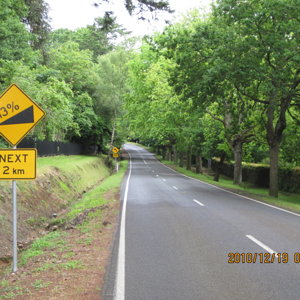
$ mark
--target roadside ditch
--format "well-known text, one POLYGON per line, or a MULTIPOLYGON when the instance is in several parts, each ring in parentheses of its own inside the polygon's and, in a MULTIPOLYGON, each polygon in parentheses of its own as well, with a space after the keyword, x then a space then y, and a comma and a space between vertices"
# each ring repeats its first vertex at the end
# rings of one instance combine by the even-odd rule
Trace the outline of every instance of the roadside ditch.
POLYGON ((0 299, 83 299, 82 297, 89 299, 99 298, 106 265, 110 252, 110 245, 117 221, 119 210, 119 189, 122 179, 127 167, 127 161, 122 161, 120 171, 116 174, 112 174, 110 169, 104 162, 104 158, 94 157, 73 156, 68 157, 57 157, 54 164, 54 158, 40 162, 37 180, 18 183, 18 229, 19 253, 18 272, 11 274, 11 211, 9 195, 9 184, 1 182, 1 188, 6 192, 1 195, 5 200, 0 200, 0 209, 1 223, 0 237, 2 242, 0 248, 0 265, 2 271, 0 275, 0 299))

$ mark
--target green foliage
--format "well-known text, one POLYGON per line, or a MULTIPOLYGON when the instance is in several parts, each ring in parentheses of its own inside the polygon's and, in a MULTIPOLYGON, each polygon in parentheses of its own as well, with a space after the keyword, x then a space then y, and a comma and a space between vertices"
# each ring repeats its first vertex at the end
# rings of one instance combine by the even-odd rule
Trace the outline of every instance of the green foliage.
POLYGON ((59 232, 52 232, 34 241, 32 245, 26 250, 22 253, 21 258, 21 265, 22 265, 26 264, 28 260, 34 257, 38 256, 42 254, 44 249, 50 249, 56 247, 57 245, 61 245, 65 243, 64 242, 62 238, 63 237, 63 233, 59 232))
POLYGON ((93 71, 94 69, 94 65, 92 61, 92 53, 88 50, 80 50, 78 44, 74 42, 66 42, 59 47, 51 50, 49 53, 49 67, 50 67, 60 72, 60 78, 67 82, 71 86, 74 91, 78 92, 85 91, 89 91, 92 87, 94 82, 95 76, 93 71))
POLYGON ((192 154, 210 158, 214 156, 234 158, 235 162, 234 183, 241 183, 242 158, 250 162, 270 162, 270 194, 276 196, 278 188, 276 176, 278 165, 277 156, 281 158, 281 165, 299 165, 299 87, 300 83, 299 36, 299 7, 296 2, 280 1, 252 1, 220 0, 214 7, 210 17, 202 18, 194 11, 181 22, 167 27, 163 33, 149 38, 129 65, 130 69, 128 82, 130 89, 126 99, 127 118, 131 120, 129 126, 132 137, 163 150, 167 149, 176 157, 176 150, 188 156, 192 154))
POLYGON ((83 198, 72 206, 70 211, 67 216, 70 219, 88 209, 99 207, 105 204, 108 200, 104 198, 104 195, 107 191, 112 190, 120 186, 121 181, 127 168, 127 161, 122 161, 120 165, 120 169, 118 173, 112 175, 107 178, 99 185, 91 191, 85 194, 83 198))
POLYGON ((288 118, 288 124, 287 128, 283 137, 282 146, 282 150, 280 154, 281 156, 281 165, 288 165, 293 167, 300 166, 300 153, 299 148, 300 134, 300 130, 299 123, 296 122, 290 118, 288 118))
MULTIPOLYGON (((158 10, 164 10, 162 11, 172 12, 172 10, 170 9, 168 1, 164 1, 158 0, 159 1, 145 0, 125 0, 125 6, 128 12, 131 14, 137 10, 139 14, 143 13, 145 10, 149 10, 151 12, 158 10)), ((145 17, 141 16, 142 20, 145 17)))
POLYGON ((31 48, 29 43, 32 37, 26 29, 25 25, 22 23, 22 19, 26 17, 28 12, 23 0, 1 0, 0 21, 0 41, 1 39, 0 48, 0 59, 11 60, 24 60, 31 63, 34 53, 31 48))
POLYGON ((48 4, 43 0, 24 0, 28 8, 28 13, 25 19, 25 23, 29 25, 30 31, 33 35, 31 43, 34 50, 40 50, 43 57, 43 62, 46 63, 47 57, 47 53, 46 44, 50 30, 50 26, 48 23, 48 4))
POLYGON ((95 111, 100 115, 107 121, 113 119, 121 113, 122 109, 122 96, 126 93, 127 89, 126 82, 128 69, 127 66, 127 62, 129 61, 131 54, 129 51, 126 51, 122 48, 118 48, 105 55, 99 56, 97 62, 96 71, 98 75, 98 81, 95 89, 95 111))
POLYGON ((93 25, 89 25, 86 27, 80 28, 74 31, 66 29, 60 29, 53 31, 50 35, 49 45, 53 48, 57 48, 61 45, 68 42, 74 42, 78 44, 80 50, 89 50, 92 54, 93 61, 97 63, 97 58, 113 50, 114 48, 112 41, 118 37, 124 35, 126 35, 126 31, 122 27, 116 23, 116 18, 110 15, 110 22, 108 23, 106 17, 100 18, 100 17, 95 19, 93 25))

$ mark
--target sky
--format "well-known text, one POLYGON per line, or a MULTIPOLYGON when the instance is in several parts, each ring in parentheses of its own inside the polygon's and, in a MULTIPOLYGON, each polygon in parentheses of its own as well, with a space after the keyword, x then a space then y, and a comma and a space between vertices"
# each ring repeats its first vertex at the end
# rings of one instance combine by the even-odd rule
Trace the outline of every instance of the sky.
POLYGON ((208 11, 212 0, 169 0, 171 8, 176 11, 173 15, 165 14, 160 19, 160 21, 139 21, 137 17, 129 15, 124 6, 124 0, 110 0, 110 3, 103 3, 97 8, 92 5, 93 0, 45 0, 49 5, 49 15, 52 20, 50 23, 53 29, 63 28, 74 29, 84 27, 89 24, 93 24, 94 18, 102 16, 104 11, 114 11, 118 23, 130 31, 132 31, 132 35, 137 36, 141 36, 162 30, 166 23, 161 20, 164 19, 164 16, 170 20, 178 19, 189 10, 195 8, 201 8, 202 11, 208 11))

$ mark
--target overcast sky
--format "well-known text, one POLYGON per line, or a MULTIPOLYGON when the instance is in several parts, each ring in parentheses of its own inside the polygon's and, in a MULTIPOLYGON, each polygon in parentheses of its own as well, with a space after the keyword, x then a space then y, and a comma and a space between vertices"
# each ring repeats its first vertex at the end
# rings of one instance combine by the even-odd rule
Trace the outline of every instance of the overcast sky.
MULTIPOLYGON (((103 3, 97 8, 92 5, 93 0, 44 0, 50 5, 49 15, 52 20, 50 23, 53 29, 63 28, 74 29, 88 25, 93 23, 95 17, 102 16, 104 11, 114 11, 117 18, 117 23, 122 25, 127 29, 133 32, 134 35, 140 35, 149 34, 162 29, 164 25, 163 21, 158 22, 154 21, 149 22, 145 21, 138 21, 137 17, 130 17, 124 6, 124 0, 111 0, 109 4, 103 3)), ((169 0, 171 8, 177 12, 167 18, 171 20, 175 18, 178 19, 180 15, 184 14, 189 10, 195 8, 201 8, 201 10, 208 10, 212 0, 169 0)), ((165 17, 160 17, 161 21, 165 17)))

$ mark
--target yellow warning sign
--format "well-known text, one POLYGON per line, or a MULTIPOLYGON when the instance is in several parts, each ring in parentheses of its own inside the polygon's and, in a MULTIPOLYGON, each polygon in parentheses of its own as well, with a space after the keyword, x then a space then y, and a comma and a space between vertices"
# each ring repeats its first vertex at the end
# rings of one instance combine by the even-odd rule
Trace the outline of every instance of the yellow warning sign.
POLYGON ((118 158, 119 157, 119 153, 113 153, 113 158, 118 158))
POLYGON ((45 116, 45 112, 33 101, 19 88, 13 83, 2 95, 0 98, 0 134, 13 146, 17 145, 32 128, 45 116))
POLYGON ((120 150, 116 147, 113 147, 112 152, 114 153, 118 153, 119 151, 120 150))
POLYGON ((28 179, 36 179, 36 160, 37 154, 36 149, 0 149, 0 180, 5 180, 28 179))

